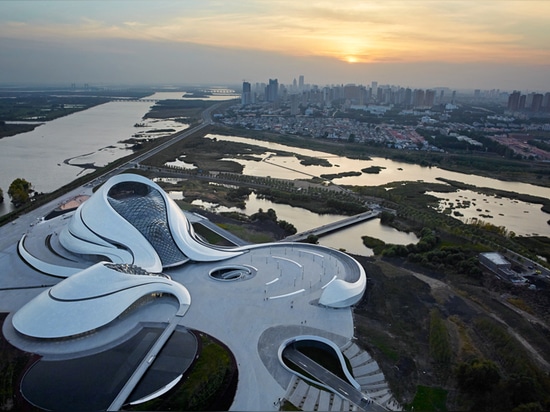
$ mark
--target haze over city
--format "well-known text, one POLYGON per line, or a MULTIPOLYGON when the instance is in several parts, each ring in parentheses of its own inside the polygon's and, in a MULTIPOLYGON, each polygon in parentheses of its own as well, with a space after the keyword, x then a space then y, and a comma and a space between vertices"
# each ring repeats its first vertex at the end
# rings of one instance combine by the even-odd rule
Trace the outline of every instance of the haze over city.
POLYGON ((305 74, 308 82, 317 84, 377 82, 415 87, 445 86, 465 89, 542 90, 546 89, 550 64, 550 3, 545 1, 397 1, 371 2, 342 0, 338 2, 295 2, 286 0, 209 1, 168 1, 78 1, 5 1, 0 3, 0 68, 2 84, 163 84, 238 84, 244 80, 261 81, 277 76, 282 83, 289 83, 299 74, 305 74))

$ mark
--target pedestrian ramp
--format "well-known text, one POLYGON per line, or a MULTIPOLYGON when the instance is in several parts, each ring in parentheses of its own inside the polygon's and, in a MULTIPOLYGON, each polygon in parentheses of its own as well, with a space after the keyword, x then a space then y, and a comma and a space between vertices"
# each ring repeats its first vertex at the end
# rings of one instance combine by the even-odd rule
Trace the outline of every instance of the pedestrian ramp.
MULTIPOLYGON (((350 341, 343 345, 340 349, 351 365, 354 378, 361 387, 361 392, 370 400, 380 408, 393 411, 401 411, 402 407, 393 396, 384 375, 377 362, 371 357, 369 353, 361 349, 356 343, 350 341)), ((360 410, 356 405, 336 394, 313 386, 299 377, 294 375, 287 389, 285 399, 301 410, 308 411, 355 411, 360 410)))

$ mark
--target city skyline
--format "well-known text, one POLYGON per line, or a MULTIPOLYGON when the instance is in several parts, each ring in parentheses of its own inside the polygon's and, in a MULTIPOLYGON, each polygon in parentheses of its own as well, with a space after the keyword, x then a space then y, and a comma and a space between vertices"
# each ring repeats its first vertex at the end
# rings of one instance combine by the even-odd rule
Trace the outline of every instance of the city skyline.
POLYGON ((0 2, 0 46, 4 58, 0 60, 1 83, 178 84, 215 83, 230 84, 276 77, 282 83, 289 83, 301 73, 313 84, 350 83, 379 83, 428 88, 444 86, 461 89, 541 90, 545 88, 550 67, 550 33, 547 29, 550 3, 538 1, 427 1, 408 2, 388 1, 381 4, 344 0, 334 4, 319 2, 304 4, 281 0, 274 1, 250 0, 229 4, 213 1, 166 1, 114 2, 90 1, 76 2, 54 1, 0 2))

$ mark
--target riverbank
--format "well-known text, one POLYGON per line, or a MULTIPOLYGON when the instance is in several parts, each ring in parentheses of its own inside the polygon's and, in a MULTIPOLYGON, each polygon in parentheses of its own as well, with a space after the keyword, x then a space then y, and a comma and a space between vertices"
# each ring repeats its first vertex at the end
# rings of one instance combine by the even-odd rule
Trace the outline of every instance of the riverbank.
POLYGON ((218 125, 211 130, 213 134, 245 137, 313 150, 325 152, 354 159, 368 160, 374 157, 381 157, 407 163, 416 164, 427 168, 435 166, 442 169, 455 172, 478 175, 505 181, 514 181, 532 184, 545 187, 550 187, 550 163, 525 160, 525 161, 512 160, 492 154, 474 153, 461 154, 457 153, 442 153, 415 151, 408 151, 371 145, 331 139, 317 139, 292 135, 287 135, 241 128, 232 128, 218 125))
POLYGON ((24 123, 18 123, 8 124, 0 121, 0 139, 11 136, 14 136, 18 134, 28 132, 33 130, 37 127, 41 125, 41 123, 32 124, 24 123))

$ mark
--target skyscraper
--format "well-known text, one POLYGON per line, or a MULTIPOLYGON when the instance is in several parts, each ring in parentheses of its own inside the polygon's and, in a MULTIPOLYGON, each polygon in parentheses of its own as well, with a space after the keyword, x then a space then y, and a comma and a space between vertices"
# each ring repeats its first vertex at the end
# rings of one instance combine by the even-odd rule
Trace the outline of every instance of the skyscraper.
POLYGON ((252 101, 251 96, 251 83, 244 81, 242 87, 241 105, 246 105, 251 104, 252 101))
POLYGON ((278 80, 276 79, 269 79, 269 83, 266 87, 266 93, 265 91, 266 99, 269 102, 274 102, 278 100, 278 80))
POLYGON ((507 109, 510 111, 517 111, 519 107, 520 93, 519 91, 515 91, 509 95, 507 109))
POLYGON ((413 93, 413 106, 416 107, 423 107, 424 105, 425 93, 423 89, 415 89, 413 93))
POLYGON ((378 82, 376 81, 372 81, 371 84, 372 94, 373 96, 377 96, 378 90, 378 82))
POLYGON ((424 102, 424 106, 428 107, 432 107, 434 105, 435 99, 435 91, 430 89, 429 89, 425 91, 424 102))
POLYGON ((299 90, 302 91, 304 90, 304 75, 300 75, 299 77, 299 81, 298 86, 299 90))
POLYGON ((540 93, 535 93, 532 100, 531 104, 531 108, 530 106, 532 112, 537 112, 541 111, 544 96, 540 93))

